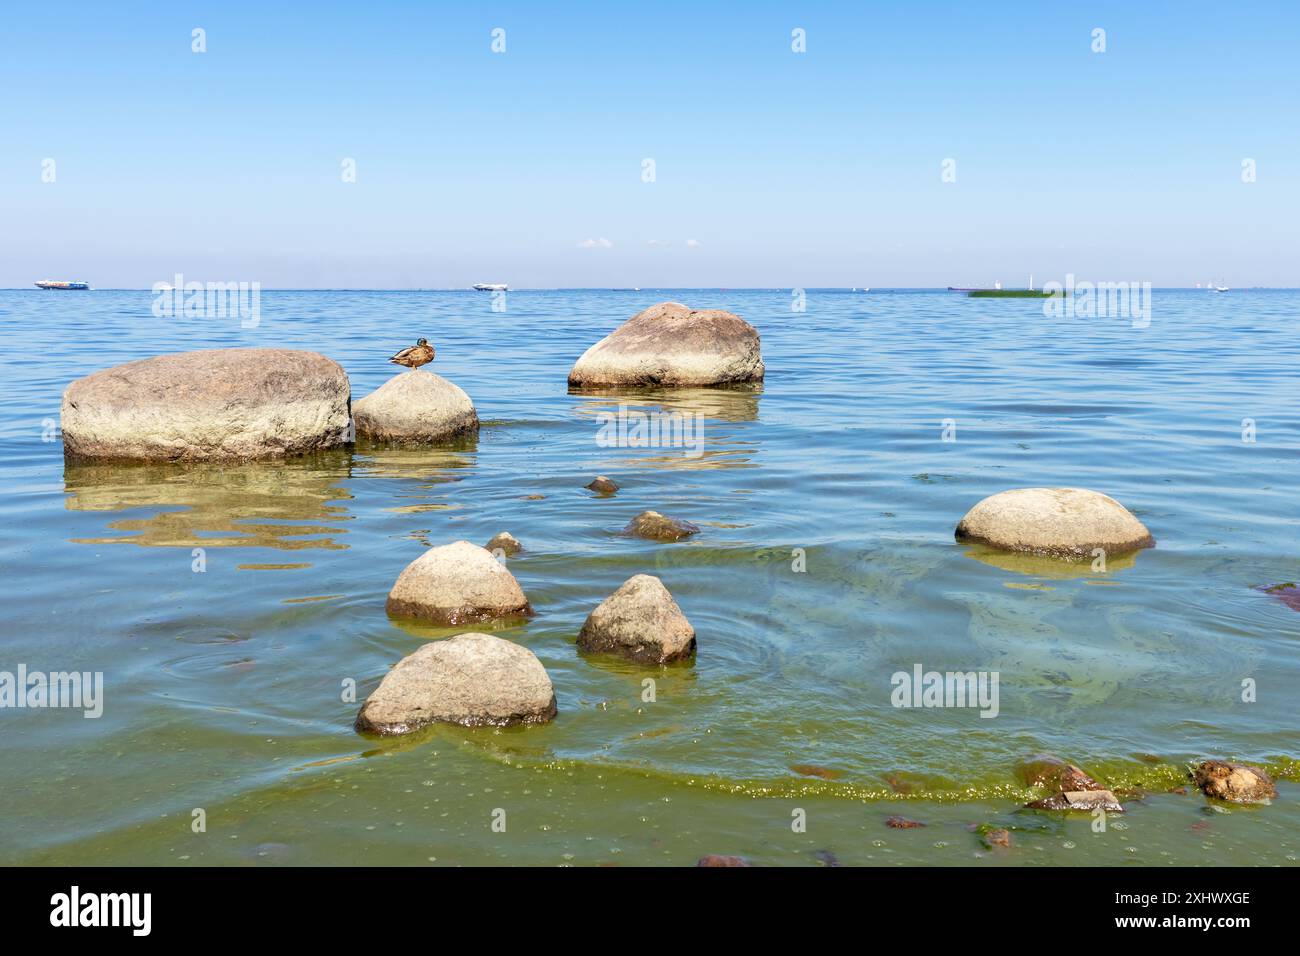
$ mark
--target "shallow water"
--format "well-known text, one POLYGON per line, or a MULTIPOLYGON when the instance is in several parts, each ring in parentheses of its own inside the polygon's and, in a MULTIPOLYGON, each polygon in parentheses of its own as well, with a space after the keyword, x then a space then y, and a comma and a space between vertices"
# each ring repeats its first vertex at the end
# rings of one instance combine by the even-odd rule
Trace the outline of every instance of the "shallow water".
POLYGON ((1300 614, 1257 587, 1300 579, 1296 497, 1299 292, 1155 292, 1149 328, 1121 319, 1050 319, 1033 300, 973 300, 941 292, 809 293, 807 313, 791 313, 789 291, 510 292, 504 314, 485 295, 455 292, 263 292, 257 328, 229 319, 155 319, 149 292, 0 292, 3 373, 0 669, 103 671, 106 704, 99 720, 71 710, 1 710, 0 762, 8 797, 0 822, 0 863, 373 863, 690 864, 703 853, 741 854, 761 863, 932 864, 1294 863, 1300 856, 1300 614), (65 385, 86 372, 161 352, 224 346, 312 347, 342 363, 359 398, 394 374, 385 357, 423 333, 439 348, 434 369, 468 390, 484 423, 478 441, 433 451, 368 448, 279 463, 216 467, 66 465, 52 427, 65 385), (394 661, 447 631, 388 621, 383 600, 397 573, 425 547, 464 538, 481 544, 506 529, 528 549, 510 563, 538 616, 499 633, 536 652, 557 686, 558 720, 523 730, 434 728, 406 740, 360 738, 340 688, 351 677, 362 700, 394 661), (736 311, 761 329, 768 374, 762 389, 572 396, 564 376, 586 347, 639 309, 667 298, 736 311), (955 522, 985 494, 1027 485, 1080 485, 1116 496, 1149 526, 1159 545, 1105 570, 977 553, 952 541, 955 522), (652 670, 578 655, 573 640, 587 613, 629 575, 659 574, 695 627, 700 647, 694 663, 652 670), (1027 812, 1014 764, 1041 751, 1060 755, 1137 798, 1099 834, 1087 819, 1027 812), (1178 789, 1190 763, 1210 756, 1254 760, 1283 775, 1273 806, 1222 810, 1178 789), (999 712, 891 707, 892 673, 926 669, 998 672, 999 712), (703 449, 601 447, 598 415, 623 403, 704 414, 703 449), (648 507, 700 524, 700 535, 660 545, 619 536, 625 522, 648 507), (1013 848, 987 852, 970 826, 1011 826, 1013 848), (598 472, 616 478, 623 490, 605 499, 582 488, 598 472), (929 823, 923 830, 884 827, 894 812, 929 823), (206 571, 192 571, 193 548, 206 550, 206 571), (206 811, 207 832, 192 832, 194 809, 206 811), (1241 701, 1245 679, 1257 681, 1257 701, 1241 701), (641 700, 646 676, 656 679, 656 701, 641 700), (794 810, 806 812, 807 832, 791 831, 794 810))

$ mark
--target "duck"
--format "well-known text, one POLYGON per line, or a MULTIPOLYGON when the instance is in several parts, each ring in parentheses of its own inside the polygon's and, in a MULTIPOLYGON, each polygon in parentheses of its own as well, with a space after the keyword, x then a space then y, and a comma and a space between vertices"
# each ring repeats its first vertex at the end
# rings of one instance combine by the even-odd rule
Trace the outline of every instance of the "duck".
POLYGON ((404 348, 388 359, 392 363, 415 369, 431 362, 435 357, 435 348, 429 344, 426 338, 420 338, 415 346, 404 348))

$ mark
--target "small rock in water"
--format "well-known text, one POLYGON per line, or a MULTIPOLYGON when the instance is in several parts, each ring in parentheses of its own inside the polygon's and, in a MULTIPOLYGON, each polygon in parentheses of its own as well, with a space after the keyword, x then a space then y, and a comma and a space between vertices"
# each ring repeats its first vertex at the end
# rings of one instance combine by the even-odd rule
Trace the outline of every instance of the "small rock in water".
POLYGON ((901 816, 895 815, 891 815, 885 819, 885 825, 891 828, 901 829, 922 828, 928 825, 918 821, 911 820, 901 816))
POLYGON ((603 475, 599 475, 591 482, 584 487, 601 494, 612 494, 618 491, 619 487, 614 481, 603 475))
POLYGON ((1263 769, 1249 765, 1208 759, 1193 771, 1193 780, 1206 796, 1234 803, 1266 803, 1278 795, 1272 778, 1263 769))
POLYGON ((1078 767, 1053 756, 1039 756, 1023 762, 1016 767, 1016 775, 1025 785, 1033 787, 1042 787, 1055 792, 1097 790, 1102 789, 1101 785, 1078 767))
POLYGON ((401 572, 387 599, 386 609, 391 616, 420 619, 443 625, 451 625, 487 621, 505 617, 531 615, 532 609, 514 576, 490 552, 467 541, 461 541, 428 549, 401 572))
POLYGON ((355 723, 358 732, 391 735, 410 733, 437 721, 471 727, 545 723, 556 716, 556 701, 553 685, 543 665, 531 651, 521 645, 488 634, 466 633, 427 643, 397 663, 363 704, 355 723))
POLYGON ((1266 593, 1276 597, 1282 601, 1285 605, 1293 610, 1300 611, 1300 588, 1293 581, 1261 589, 1266 593))
POLYGON ((697 863, 697 867, 751 867, 752 863, 740 856, 710 854, 700 858, 697 863))
POLYGON ((957 540, 984 544, 998 549, 1077 559, 1093 558, 1099 548, 1108 558, 1155 546, 1154 539, 1146 527, 1121 504, 1104 494, 1078 488, 1024 488, 999 493, 979 501, 958 523, 955 533, 957 540))
POLYGON ((508 532, 503 531, 494 536, 484 547, 495 555, 499 551, 507 557, 515 556, 523 550, 522 545, 508 532))
POLYGON ((1026 807, 1032 809, 1078 811, 1091 811, 1099 808, 1109 812, 1123 812, 1123 808, 1111 790, 1103 789, 1081 791, 1070 791, 1058 793, 1043 799, 1027 803, 1026 807))
POLYGON ((843 772, 815 765, 800 764, 798 765, 791 765, 790 769, 797 774, 805 776, 817 777, 822 779, 833 780, 841 777, 843 772))
POLYGON ((615 653, 639 662, 661 664, 691 656, 697 647, 694 630, 660 579, 651 575, 640 574, 629 579, 590 613, 577 638, 578 647, 589 653, 615 653))
POLYGON ((982 839, 985 845, 989 848, 1001 847, 1005 848, 1011 846, 1011 834, 1006 828, 999 828, 986 831, 982 835, 982 839))
POLYGON ((681 540, 699 532, 699 527, 687 521, 671 518, 652 510, 640 513, 625 527, 624 534, 666 542, 681 540))

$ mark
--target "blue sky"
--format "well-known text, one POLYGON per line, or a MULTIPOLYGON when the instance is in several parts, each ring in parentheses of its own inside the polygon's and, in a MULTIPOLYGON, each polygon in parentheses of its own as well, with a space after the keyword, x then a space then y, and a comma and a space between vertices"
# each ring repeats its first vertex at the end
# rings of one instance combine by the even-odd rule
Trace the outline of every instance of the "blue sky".
POLYGON ((187 279, 260 281, 264 287, 449 288, 486 280, 522 287, 939 286, 1076 277, 1180 286, 1217 279, 1232 285, 1300 286, 1300 5, 1292 3, 704 4, 435 4, 370 2, 273 7, 263 3, 11 4, 4 13, 0 47, 0 287, 27 287, 38 278, 83 278, 100 287, 148 287, 180 271, 187 279), (207 53, 190 52, 193 28, 206 30, 207 53), (807 53, 791 52, 792 29, 806 30, 807 53), (506 52, 491 52, 493 28, 505 29, 506 52), (1256 161, 1257 181, 1242 183, 1242 160, 1256 161), (1091 52, 1096 27, 1106 29, 1106 53, 1091 52), (342 161, 356 160, 356 183, 342 182, 342 161), (943 160, 955 159, 956 182, 941 181, 943 160), (655 182, 641 181, 645 158, 655 160, 655 182), (55 182, 42 182, 43 160, 54 159, 55 182))

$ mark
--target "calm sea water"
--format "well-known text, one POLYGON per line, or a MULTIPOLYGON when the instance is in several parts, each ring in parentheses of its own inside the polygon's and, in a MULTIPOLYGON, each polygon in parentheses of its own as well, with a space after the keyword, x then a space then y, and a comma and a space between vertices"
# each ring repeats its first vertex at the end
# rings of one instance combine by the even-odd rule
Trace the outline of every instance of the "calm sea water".
POLYGON ((48 293, 0 291, 4 391, 0 395, 0 669, 103 671, 104 716, 65 710, 0 710, 1 862, 115 864, 691 864, 703 853, 742 854, 761 864, 1030 864, 1294 863, 1300 856, 1300 615, 1256 587, 1300 578, 1300 517, 1296 497, 1300 292, 1156 292, 1148 329, 1121 319, 1047 319, 1036 301, 979 301, 939 292, 809 293, 806 313, 791 312, 789 291, 511 292, 504 314, 473 292, 265 292, 257 329, 227 319, 155 319, 149 292, 48 293), (221 467, 67 466, 49 428, 67 383, 89 371, 163 352, 235 345, 319 349, 347 368, 357 398, 395 374, 385 357, 423 334, 439 347, 434 369, 469 391, 484 423, 478 442, 439 451, 365 449, 281 463, 221 467), (376 741, 356 736, 342 686, 353 678, 360 701, 396 660, 446 632, 388 621, 383 600, 397 573, 426 547, 463 538, 480 543, 507 529, 528 549, 509 564, 539 614, 502 634, 537 653, 555 682, 560 717, 550 726, 517 730, 435 728, 411 738, 376 741), (761 330, 768 375, 762 390, 571 396, 565 373, 582 350, 641 308, 666 299, 737 311, 761 330), (972 553, 951 538, 956 520, 985 494, 1028 485, 1080 485, 1112 494, 1150 526, 1159 546, 1105 571, 972 553), (659 574, 696 628, 700 647, 694 664, 652 670, 580 657, 573 641, 588 611, 636 572, 659 574), (1044 751, 1079 763, 1106 783, 1146 793, 1100 834, 1089 821, 1017 810, 1032 794, 1015 780, 1015 761, 1044 751), (1000 673, 1000 713, 891 707, 891 674, 924 668, 1000 673), (1274 806, 1222 811, 1176 791, 1192 760, 1246 758, 1285 776, 1274 806), (599 447, 598 415, 624 401, 636 408, 704 414, 705 451, 599 447), (648 507, 700 524, 692 540, 665 546, 619 536, 624 523, 648 507), (1016 846, 991 854, 971 827, 1009 826, 1016 846), (597 472, 617 478, 624 490, 603 500, 581 487, 597 472), (895 812, 929 824, 921 830, 884 827, 895 812), (642 701, 644 677, 657 678, 656 701, 642 701), (206 549, 206 572, 193 571, 193 548, 206 549), (1241 701, 1249 677, 1258 699, 1241 701))

